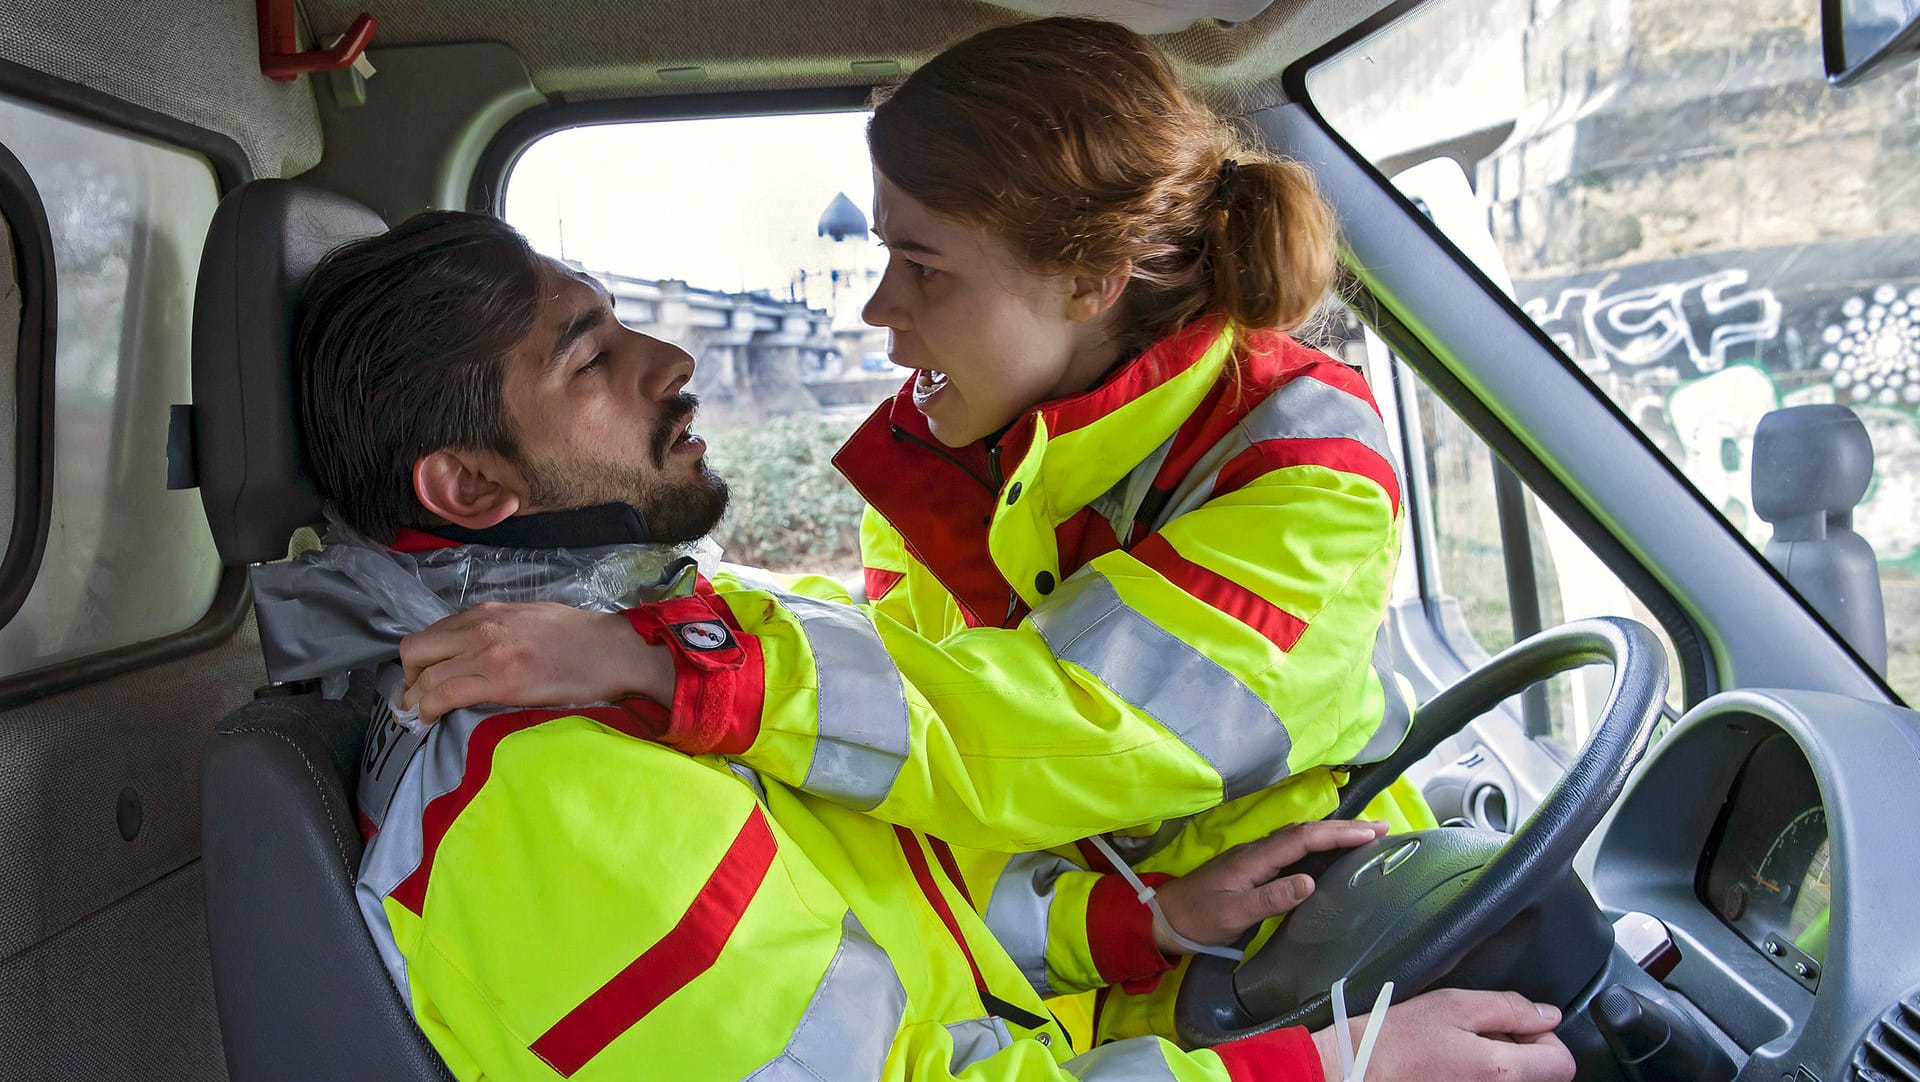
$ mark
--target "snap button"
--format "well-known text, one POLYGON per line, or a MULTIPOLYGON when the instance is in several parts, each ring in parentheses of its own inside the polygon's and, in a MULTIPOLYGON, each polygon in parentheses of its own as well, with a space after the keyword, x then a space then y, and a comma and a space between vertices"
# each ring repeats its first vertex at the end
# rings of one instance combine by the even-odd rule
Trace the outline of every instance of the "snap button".
POLYGON ((1050 595, 1055 585, 1055 579, 1052 573, 1047 571, 1042 571, 1036 576, 1035 585, 1038 592, 1042 595, 1050 595))
POLYGON ((1051 1034, 1045 1032, 1041 1032, 1036 1035, 1036 1040, 1044 1047, 1049 1047, 1052 1042, 1051 1034))
POLYGON ((1021 482, 1015 481, 1011 486, 1007 494, 1006 501, 1008 505, 1012 505, 1016 503, 1022 491, 1022 486, 1021 482))

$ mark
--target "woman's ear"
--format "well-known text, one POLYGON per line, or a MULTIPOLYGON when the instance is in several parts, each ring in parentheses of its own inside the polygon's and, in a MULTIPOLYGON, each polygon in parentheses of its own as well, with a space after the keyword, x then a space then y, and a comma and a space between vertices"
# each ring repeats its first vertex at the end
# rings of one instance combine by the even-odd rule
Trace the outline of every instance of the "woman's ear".
POLYGON ((441 449, 420 458, 412 469, 415 498, 430 513, 450 523, 470 529, 487 529, 520 511, 526 505, 522 478, 499 454, 441 449))
POLYGON ((1087 322, 1097 320, 1115 307, 1130 280, 1131 268, 1130 262, 1105 275, 1078 275, 1072 278, 1072 292, 1068 299, 1068 318, 1076 322, 1087 322))

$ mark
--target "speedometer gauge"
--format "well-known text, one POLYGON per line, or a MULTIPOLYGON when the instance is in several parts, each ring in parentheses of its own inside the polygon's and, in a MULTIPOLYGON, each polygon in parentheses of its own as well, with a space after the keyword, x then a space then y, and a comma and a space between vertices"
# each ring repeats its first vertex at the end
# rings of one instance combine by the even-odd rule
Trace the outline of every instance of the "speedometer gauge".
POLYGON ((1804 754, 1783 735, 1762 740, 1738 775, 1696 888, 1700 896, 1723 920, 1778 965, 1805 983, 1813 980, 1825 955, 1828 915, 1833 890, 1827 814, 1804 754))
POLYGON ((1772 840, 1750 878, 1758 889, 1777 895, 1780 904, 1792 906, 1797 913, 1809 885, 1815 882, 1813 865, 1818 864, 1819 905, 1824 907, 1830 895, 1828 871, 1826 815, 1822 807, 1814 807, 1803 810, 1785 825, 1772 840))

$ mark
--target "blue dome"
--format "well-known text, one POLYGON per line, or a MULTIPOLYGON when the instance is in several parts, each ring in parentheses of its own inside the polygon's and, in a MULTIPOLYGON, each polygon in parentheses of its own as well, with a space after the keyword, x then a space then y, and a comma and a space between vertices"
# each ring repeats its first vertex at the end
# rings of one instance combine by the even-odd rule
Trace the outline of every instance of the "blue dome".
POLYGON ((818 220, 817 235, 830 237, 837 241, 851 239, 864 239, 869 231, 869 225, 864 213, 843 193, 837 193, 818 220))

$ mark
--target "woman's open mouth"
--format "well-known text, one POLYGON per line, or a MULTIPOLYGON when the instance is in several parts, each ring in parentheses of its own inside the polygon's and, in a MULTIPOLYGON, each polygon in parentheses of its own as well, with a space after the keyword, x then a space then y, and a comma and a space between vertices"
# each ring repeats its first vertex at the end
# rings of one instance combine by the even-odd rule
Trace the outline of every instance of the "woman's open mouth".
POLYGON ((920 369, 916 377, 913 389, 913 400, 916 407, 924 413, 930 402, 948 385, 948 377, 945 373, 928 369, 920 369))

